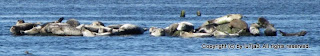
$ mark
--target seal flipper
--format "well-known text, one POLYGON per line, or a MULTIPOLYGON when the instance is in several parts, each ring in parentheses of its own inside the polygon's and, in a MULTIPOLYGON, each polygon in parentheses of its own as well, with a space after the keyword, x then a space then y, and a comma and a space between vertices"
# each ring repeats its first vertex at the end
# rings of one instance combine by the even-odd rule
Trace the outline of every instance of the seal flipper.
POLYGON ((116 25, 112 25, 106 26, 109 28, 115 29, 119 29, 123 24, 114 24, 116 25))
POLYGON ((61 23, 64 19, 64 17, 63 17, 59 18, 60 19, 56 22, 61 23))
POLYGON ((286 34, 286 33, 280 30, 279 31, 282 35, 283 36, 287 35, 286 34))

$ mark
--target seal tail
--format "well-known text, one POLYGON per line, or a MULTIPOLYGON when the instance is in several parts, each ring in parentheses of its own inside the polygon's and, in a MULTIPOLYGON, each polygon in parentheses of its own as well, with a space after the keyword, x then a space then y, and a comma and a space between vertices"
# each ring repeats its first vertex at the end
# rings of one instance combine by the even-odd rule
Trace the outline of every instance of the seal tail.
POLYGON ((286 33, 280 30, 278 31, 283 35, 287 34, 286 33))
POLYGON ((59 18, 60 19, 56 22, 62 22, 64 19, 64 17, 63 17, 59 18))

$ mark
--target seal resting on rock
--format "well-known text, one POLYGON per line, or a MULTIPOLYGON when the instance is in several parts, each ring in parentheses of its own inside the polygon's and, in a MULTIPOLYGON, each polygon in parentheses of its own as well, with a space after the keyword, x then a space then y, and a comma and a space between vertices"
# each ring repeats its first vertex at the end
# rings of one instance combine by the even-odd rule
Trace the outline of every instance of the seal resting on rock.
POLYGON ((191 37, 211 37, 212 35, 213 34, 205 33, 195 33, 182 31, 181 33, 180 31, 180 36, 183 37, 188 37, 186 38, 191 37))
POLYGON ((201 26, 198 28, 196 30, 197 33, 211 33, 216 30, 216 26, 218 25, 215 24, 210 24, 202 26, 201 26))
POLYGON ((40 33, 40 31, 42 27, 40 26, 36 26, 38 27, 33 27, 32 29, 23 31, 22 33, 24 34, 33 35, 40 33))
POLYGON ((46 34, 52 34, 62 36, 82 36, 82 33, 79 28, 78 30, 77 28, 70 25, 71 24, 63 23, 50 23, 48 24, 44 27, 42 28, 40 32, 46 34))
POLYGON ((238 19, 236 19, 232 20, 229 24, 229 26, 232 28, 237 28, 243 30, 248 30, 248 26, 246 22, 242 20, 238 19))
MULTIPOLYGON (((61 23, 64 18, 62 17, 60 18, 59 19, 59 20, 52 22, 48 22, 40 26, 34 27, 31 29, 23 31, 21 31, 22 34, 26 34, 31 35, 39 34, 42 28, 43 27, 48 24, 51 23, 61 23)), ((24 25, 20 23, 23 22, 24 24, 24 21, 20 20, 21 21, 16 24, 20 25, 24 25)), ((35 24, 39 24, 41 23, 37 23, 35 24)))
POLYGON ((302 36, 306 35, 307 32, 306 31, 302 31, 295 33, 287 33, 280 30, 279 31, 282 35, 283 36, 302 36))
POLYGON ((61 23, 64 19, 64 17, 60 17, 62 18, 59 18, 59 20, 53 22, 56 23, 61 23))
POLYGON ((80 25, 79 21, 78 21, 75 19, 69 19, 66 23, 70 24, 70 26, 75 27, 76 27, 80 25))
POLYGON ((143 34, 145 30, 142 28, 136 25, 130 24, 123 24, 119 29, 119 33, 120 35, 131 34, 143 34))
POLYGON ((157 36, 155 37, 160 36, 164 36, 165 34, 165 30, 160 28, 155 27, 151 27, 149 30, 149 31, 152 36, 157 36))
POLYGON ((255 36, 261 35, 260 34, 259 28, 260 26, 256 23, 254 23, 250 25, 250 29, 249 29, 251 34, 255 36))
POLYGON ((113 25, 109 25, 106 27, 114 29, 118 29, 123 25, 121 24, 117 24, 113 25))
MULTIPOLYGON (((109 28, 109 30, 107 31, 105 31, 105 28, 99 28, 98 33, 95 33, 95 35, 100 36, 108 36, 112 35, 112 30, 114 29, 109 28)), ((106 28, 107 28, 107 27, 106 26, 106 28)))
POLYGON ((210 20, 206 23, 210 23, 209 24, 211 23, 220 24, 228 23, 235 19, 241 19, 242 17, 242 15, 240 14, 228 14, 228 15, 214 19, 215 20, 210 20))
POLYGON ((66 36, 81 36, 82 34, 81 29, 77 28, 79 22, 75 19, 71 19, 67 21, 69 23, 48 23, 43 25, 41 30, 40 31, 41 34, 47 34, 51 35, 51 34, 55 35, 66 36))
POLYGON ((241 30, 238 32, 232 34, 224 32, 223 31, 215 30, 213 33, 214 36, 217 37, 225 37, 230 36, 235 37, 236 36, 240 36, 240 33, 244 30, 241 30))
POLYGON ((181 22, 179 23, 174 23, 169 26, 165 28, 165 32, 167 35, 174 36, 180 36, 180 32, 184 31, 185 32, 194 32, 194 27, 192 23, 188 22, 181 22))
POLYGON ((81 28, 81 30, 82 36, 89 37, 94 37, 96 33, 90 31, 84 28, 81 28))
POLYGON ((179 24, 178 23, 174 23, 169 26, 165 28, 165 33, 170 36, 179 36, 174 34, 177 30, 177 28, 179 24))
POLYGON ((104 24, 102 22, 98 21, 94 21, 94 23, 93 21, 91 25, 85 25, 84 28, 88 29, 90 31, 94 32, 98 32, 99 28, 104 28, 104 24))
POLYGON ((261 17, 259 18, 258 19, 258 23, 259 27, 266 28, 264 32, 265 35, 268 36, 276 36, 277 35, 277 31, 275 27, 274 29, 274 25, 269 22, 269 21, 262 17, 261 17))
POLYGON ((16 24, 17 25, 15 25, 10 28, 10 32, 15 35, 24 35, 22 33, 23 31, 33 29, 31 28, 35 27, 41 23, 25 23, 24 20, 18 20, 16 24))
POLYGON ((262 17, 258 18, 258 25, 261 25, 259 26, 265 28, 270 24, 269 21, 262 17))
POLYGON ((115 27, 108 27, 110 26, 106 27, 99 27, 98 32, 99 33, 94 33, 99 36, 104 36, 117 35, 121 35, 136 34, 143 34, 145 30, 142 28, 136 25, 130 24, 118 24, 113 26, 117 26, 115 27))
POLYGON ((224 32, 216 30, 213 32, 214 37, 215 36, 216 37, 226 37, 228 34, 224 32))
POLYGON ((276 36, 277 35, 277 31, 273 26, 272 24, 268 24, 266 27, 266 28, 264 32, 265 35, 268 36, 276 36))
POLYGON ((188 22, 179 22, 181 23, 177 23, 179 24, 177 28, 177 30, 189 32, 193 32, 194 31, 194 27, 192 23, 188 22))

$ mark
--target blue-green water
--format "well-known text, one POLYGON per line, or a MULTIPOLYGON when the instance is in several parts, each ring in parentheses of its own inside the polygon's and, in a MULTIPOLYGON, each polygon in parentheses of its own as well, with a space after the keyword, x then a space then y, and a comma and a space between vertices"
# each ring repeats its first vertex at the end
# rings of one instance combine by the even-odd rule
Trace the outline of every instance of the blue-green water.
POLYGON ((76 1, 68 0, 69 1, 61 0, 44 0, 46 1, 38 0, 0 0, 0 22, 1 26, 0 39, 0 56, 14 55, 13 56, 27 55, 23 52, 28 51, 34 55, 42 56, 47 55, 51 56, 56 55, 100 55, 104 56, 125 55, 167 55, 173 56, 188 55, 192 55, 196 56, 203 55, 227 55, 231 56, 236 55, 242 55, 246 56, 251 55, 305 55, 310 56, 308 55, 318 56, 320 52, 320 24, 318 24, 320 21, 320 0, 240 0, 74 0, 76 1), (228 14, 244 14, 243 20, 249 24, 257 22, 257 17, 265 17, 279 30, 287 32, 297 32, 305 29, 308 32, 306 36, 297 37, 295 36, 289 37, 280 36, 279 32, 277 36, 244 36, 238 37, 216 38, 212 37, 202 38, 185 38, 165 36, 161 37, 153 37, 147 32, 141 35, 123 36, 101 36, 93 37, 71 36, 12 36, 8 29, 19 19, 23 19, 27 22, 49 22, 54 21, 61 17, 70 18, 74 18, 78 20, 83 24, 89 24, 94 21, 102 21, 105 25, 130 23, 145 27, 152 27, 152 26, 164 28, 170 24, 185 21, 191 22, 197 27, 207 20, 213 19, 228 14), (282 48, 278 49, 270 48, 244 49, 212 49, 202 48, 202 44, 279 44, 283 45, 292 44, 308 44, 310 48, 282 48), (181 10, 186 10, 186 18, 179 18, 181 10), (200 10, 203 15, 200 17, 196 16, 196 11, 200 10))

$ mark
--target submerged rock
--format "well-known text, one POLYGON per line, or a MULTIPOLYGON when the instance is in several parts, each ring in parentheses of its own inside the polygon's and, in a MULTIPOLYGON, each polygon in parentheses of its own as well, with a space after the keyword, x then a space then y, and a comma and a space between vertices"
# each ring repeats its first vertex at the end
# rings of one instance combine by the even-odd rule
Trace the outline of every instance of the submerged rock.
POLYGON ((295 33, 287 33, 280 30, 279 30, 283 37, 284 36, 304 36, 308 33, 306 31, 302 31, 295 33))

